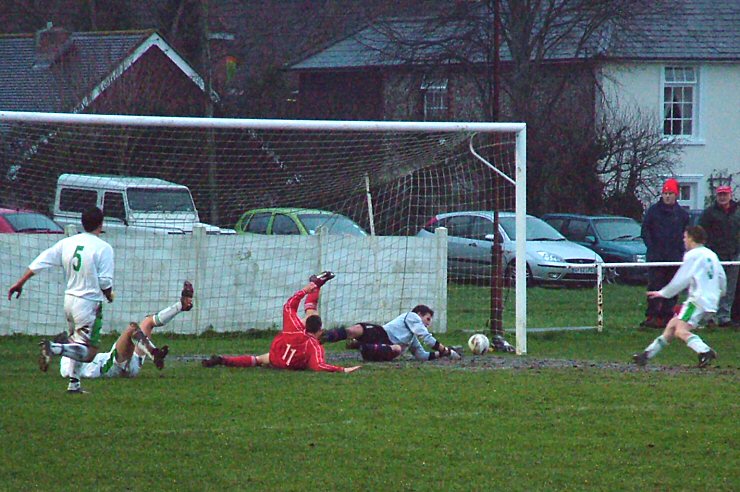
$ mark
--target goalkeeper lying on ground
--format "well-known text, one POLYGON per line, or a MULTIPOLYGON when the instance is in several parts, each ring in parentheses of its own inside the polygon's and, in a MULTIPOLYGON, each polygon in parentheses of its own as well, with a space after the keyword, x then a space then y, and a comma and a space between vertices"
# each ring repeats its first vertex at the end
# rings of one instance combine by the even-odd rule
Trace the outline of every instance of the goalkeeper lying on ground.
POLYGON ((443 357, 448 357, 453 360, 457 360, 461 358, 458 351, 439 342, 428 330, 434 315, 434 311, 426 305, 418 305, 409 312, 400 315, 396 318, 382 326, 369 323, 358 323, 347 328, 341 328, 325 331, 321 337, 322 343, 330 343, 350 339, 349 347, 359 349, 365 361, 390 361, 396 359, 408 349, 418 361, 432 360, 443 357), (432 350, 428 352, 424 349, 420 340, 432 350))
MULTIPOLYGON (((151 341, 151 335, 154 327, 160 327, 165 325, 181 312, 192 310, 194 291, 191 282, 185 281, 181 295, 180 301, 164 309, 153 315, 148 315, 138 324, 132 321, 119 337, 109 352, 97 354, 91 362, 82 364, 81 376, 87 378, 110 377, 137 377, 146 357, 152 359, 156 367, 161 370, 164 366, 164 360, 168 352, 168 346, 157 348, 151 341)), ((60 363, 60 372, 63 377, 69 377, 72 367, 72 360, 63 356, 60 363)))

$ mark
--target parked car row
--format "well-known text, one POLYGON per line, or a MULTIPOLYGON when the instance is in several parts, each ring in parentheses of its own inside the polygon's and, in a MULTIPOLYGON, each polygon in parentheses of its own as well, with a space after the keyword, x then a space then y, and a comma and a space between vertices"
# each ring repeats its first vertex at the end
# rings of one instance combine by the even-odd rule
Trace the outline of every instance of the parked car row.
MULTIPOLYGON (((526 268, 528 283, 551 283, 592 286, 596 279, 594 263, 645 262, 646 248, 640 236, 640 223, 626 217, 567 214, 545 214, 541 219, 530 215, 526 216, 526 268)), ((200 222, 188 187, 150 178, 128 178, 79 175, 61 175, 58 183, 54 218, 63 223, 78 222, 82 206, 95 204, 104 208, 110 226, 129 227, 171 233, 174 228, 181 233, 192 231, 192 225, 200 222)), ((490 211, 459 211, 435 215, 418 233, 417 237, 429 237, 440 226, 448 229, 448 274, 451 279, 490 279, 495 233, 500 237, 503 251, 501 267, 508 278, 513 278, 515 269, 516 239, 515 214, 511 211, 498 213, 499 227, 494 231, 494 213, 490 211)), ((206 225, 211 233, 282 235, 314 235, 322 228, 330 235, 368 236, 367 231, 347 216, 326 210, 282 207, 253 209, 243 213, 232 231, 206 225)), ((63 233, 62 227, 46 216, 32 211, 0 208, 0 232, 63 233)), ((617 268, 608 270, 608 279, 643 283, 646 276, 646 268, 617 268)))
MULTIPOLYGON (((448 275, 453 279, 465 280, 490 278, 492 261, 491 251, 496 233, 500 235, 503 252, 502 266, 509 277, 514 275, 516 254, 515 247, 516 235, 515 216, 513 212, 499 212, 499 230, 494 233, 494 213, 490 211, 462 211, 439 214, 433 217, 416 236, 423 237, 431 236, 437 227, 445 227, 448 231, 448 275)), ((555 283, 575 285, 594 285, 596 278, 595 263, 602 262, 602 258, 594 251, 567 240, 563 235, 539 218, 529 215, 526 218, 526 271, 528 284, 543 283, 555 283)))

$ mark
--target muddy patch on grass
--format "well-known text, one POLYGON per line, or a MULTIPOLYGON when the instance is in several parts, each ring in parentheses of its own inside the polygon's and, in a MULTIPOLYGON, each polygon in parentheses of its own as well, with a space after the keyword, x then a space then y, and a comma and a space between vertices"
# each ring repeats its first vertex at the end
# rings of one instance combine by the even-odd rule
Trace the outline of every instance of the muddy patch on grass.
MULTIPOLYGON (((549 370, 565 370, 569 369, 582 370, 606 370, 627 373, 653 372, 670 374, 697 373, 727 374, 736 375, 740 368, 726 366, 718 364, 702 369, 688 363, 680 366, 668 366, 657 364, 649 364, 645 367, 641 367, 629 362, 610 362, 561 359, 536 358, 528 356, 517 356, 512 354, 502 355, 495 352, 483 355, 477 355, 465 354, 461 360, 440 359, 428 362, 420 362, 406 355, 397 360, 389 362, 367 362, 363 361, 358 351, 347 350, 327 352, 326 357, 328 363, 345 366, 356 365, 363 365, 403 369, 425 364, 455 370, 481 371, 486 370, 517 370, 526 371, 549 370)), ((201 360, 207 359, 211 355, 182 355, 171 358, 181 362, 195 362, 199 364, 201 360)))

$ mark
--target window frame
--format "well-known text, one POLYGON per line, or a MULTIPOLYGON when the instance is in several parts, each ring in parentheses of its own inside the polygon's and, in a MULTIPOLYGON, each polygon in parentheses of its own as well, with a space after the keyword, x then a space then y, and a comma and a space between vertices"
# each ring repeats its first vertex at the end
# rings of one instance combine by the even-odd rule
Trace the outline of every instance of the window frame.
POLYGON ((444 121, 449 119, 450 104, 449 97, 449 79, 446 77, 437 77, 424 75, 420 87, 422 99, 422 115, 424 121, 444 121))
POLYGON ((70 214, 68 213, 78 214, 82 214, 85 210, 98 205, 98 191, 83 188, 65 187, 60 190, 59 199, 59 209, 61 213, 70 214))
POLYGON ((272 213, 268 212, 257 212, 250 216, 248 221, 244 229, 246 233, 267 235, 271 221, 272 217, 272 213), (264 227, 264 231, 257 231, 251 230, 251 228, 255 222, 256 219, 260 221, 264 219, 265 220, 264 227))
POLYGON ((118 191, 105 191, 103 197, 103 206, 104 218, 109 219, 116 219, 122 222, 126 222, 127 214, 125 199, 123 193, 118 191), (120 209, 118 206, 120 203, 120 209))
POLYGON ((271 234, 280 235, 301 235, 302 233, 300 228, 293 218, 286 214, 281 213, 277 213, 273 215, 270 231, 271 234), (292 226, 289 232, 281 232, 283 231, 276 232, 276 227, 283 227, 284 225, 288 225, 292 226))
POLYGON ((701 75, 699 66, 691 65, 672 64, 663 66, 661 72, 661 105, 660 110, 662 135, 666 138, 680 139, 689 142, 701 143, 700 138, 700 107, 701 75), (666 97, 666 92, 670 89, 672 95, 676 93, 672 91, 687 89, 691 88, 691 100, 683 99, 677 102, 669 102, 666 97), (691 70, 694 77, 690 80, 686 77, 682 77, 682 80, 673 80, 668 75, 669 70, 678 71, 685 75, 687 70, 691 70), (677 105, 681 110, 686 104, 690 105, 691 114, 690 118, 676 117, 673 111, 677 105), (666 133, 666 126, 672 129, 677 123, 681 126, 681 133, 666 133), (691 126, 691 133, 683 133, 685 127, 687 123, 691 126), (669 110, 671 118, 669 120, 669 110))

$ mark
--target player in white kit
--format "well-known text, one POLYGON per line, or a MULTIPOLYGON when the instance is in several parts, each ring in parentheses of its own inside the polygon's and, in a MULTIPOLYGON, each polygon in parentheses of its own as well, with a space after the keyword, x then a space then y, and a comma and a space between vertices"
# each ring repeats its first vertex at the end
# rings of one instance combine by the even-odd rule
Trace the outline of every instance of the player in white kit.
POLYGON ((670 320, 662 334, 642 351, 633 355, 634 362, 638 365, 643 366, 675 338, 683 340, 689 348, 698 354, 699 367, 705 367, 717 358, 717 353, 697 335, 692 333, 706 315, 716 314, 719 301, 726 289, 726 274, 716 254, 704 246, 707 238, 705 230, 700 226, 688 226, 683 239, 686 250, 682 264, 670 282, 660 290, 646 292, 649 298, 670 298, 677 295, 685 289, 688 289, 688 296, 677 315, 670 320))
MULTIPOLYGON (((180 301, 152 315, 148 315, 139 323, 131 322, 119 337, 109 352, 98 353, 91 362, 83 363, 79 375, 84 378, 117 377, 136 377, 139 373, 146 357, 152 360, 157 368, 161 370, 164 366, 164 360, 168 352, 168 345, 158 348, 151 342, 151 335, 154 327, 164 326, 181 312, 191 310, 193 305, 194 288, 189 281, 185 281, 181 294, 180 301)), ((70 377, 74 361, 66 357, 62 357, 60 364, 60 372, 63 377, 70 377)))
POLYGON ((91 362, 97 353, 102 322, 102 301, 113 302, 114 253, 111 246, 99 237, 102 231, 103 213, 99 208, 94 207, 82 213, 82 225, 86 232, 65 238, 43 252, 31 263, 26 271, 21 277, 8 291, 8 300, 14 293, 19 297, 26 282, 39 271, 53 267, 63 267, 67 284, 65 292, 64 307, 65 316, 68 323, 69 337, 65 343, 42 341, 39 362, 40 370, 47 371, 51 355, 61 355, 72 359, 69 375, 68 393, 82 393, 79 379, 82 362, 91 362))

